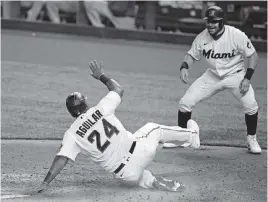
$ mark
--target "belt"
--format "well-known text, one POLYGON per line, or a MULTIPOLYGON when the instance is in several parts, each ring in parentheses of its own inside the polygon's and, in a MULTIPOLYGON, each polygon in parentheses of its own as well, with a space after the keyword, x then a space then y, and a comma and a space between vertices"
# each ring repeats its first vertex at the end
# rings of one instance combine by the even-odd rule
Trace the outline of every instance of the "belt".
MULTIPOLYGON (((116 174, 126 165, 123 163, 122 162, 119 166, 114 172, 116 174)), ((131 153, 132 154, 136 146, 136 142, 135 140, 132 144, 131 149, 130 147, 129 153, 131 153)))

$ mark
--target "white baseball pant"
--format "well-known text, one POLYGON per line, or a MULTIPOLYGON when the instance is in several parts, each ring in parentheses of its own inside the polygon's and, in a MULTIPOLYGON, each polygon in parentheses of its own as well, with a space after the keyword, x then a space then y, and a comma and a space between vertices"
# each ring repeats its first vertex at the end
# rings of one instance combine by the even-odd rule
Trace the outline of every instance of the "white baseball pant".
POLYGON ((244 77, 245 73, 244 71, 240 71, 240 72, 229 75, 223 78, 221 78, 216 75, 209 70, 208 70, 192 84, 181 99, 179 103, 180 105, 181 111, 191 112, 195 105, 199 102, 205 99, 210 97, 215 94, 226 89, 228 89, 242 105, 246 114, 251 115, 255 114, 258 110, 258 105, 255 99, 254 91, 251 84, 248 91, 243 97, 240 92, 239 87, 240 83, 244 77))
POLYGON ((167 126, 161 125, 154 123, 148 123, 133 134, 137 140, 136 147, 133 153, 125 158, 126 160, 124 168, 120 171, 114 177, 121 182, 128 185, 138 185, 144 188, 152 188, 155 178, 151 172, 145 169, 151 163, 154 158, 159 142, 176 141, 184 142, 191 141, 192 136, 195 131, 191 129, 187 129, 176 126, 167 126))

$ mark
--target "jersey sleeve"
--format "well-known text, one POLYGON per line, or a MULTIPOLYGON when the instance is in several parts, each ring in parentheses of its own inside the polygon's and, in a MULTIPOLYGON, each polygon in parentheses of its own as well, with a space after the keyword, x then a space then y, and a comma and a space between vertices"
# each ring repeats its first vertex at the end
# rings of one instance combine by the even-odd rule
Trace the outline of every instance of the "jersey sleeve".
POLYGON ((194 40, 191 46, 191 49, 186 53, 188 54, 194 58, 196 60, 200 60, 201 58, 201 50, 202 52, 201 47, 201 38, 199 34, 194 40))
POLYGON ((235 34, 235 41, 237 44, 238 51, 244 55, 244 57, 249 57, 256 51, 250 40, 246 35, 245 33, 239 30, 235 34))
POLYGON ((101 108, 105 115, 113 114, 115 110, 121 102, 121 98, 119 94, 113 91, 109 91, 109 93, 97 104, 96 108, 101 108))
POLYGON ((68 131, 66 131, 65 135, 64 135, 60 149, 60 150, 57 154, 57 156, 64 156, 72 160, 73 161, 75 161, 76 157, 81 151, 80 147, 77 144, 74 139, 68 131))

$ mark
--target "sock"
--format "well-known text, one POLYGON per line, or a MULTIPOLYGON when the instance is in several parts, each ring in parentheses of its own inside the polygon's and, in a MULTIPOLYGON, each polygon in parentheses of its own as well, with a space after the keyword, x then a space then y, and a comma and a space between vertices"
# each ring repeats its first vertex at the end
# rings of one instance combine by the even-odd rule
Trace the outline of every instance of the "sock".
POLYGON ((258 112, 254 113, 256 114, 251 115, 245 114, 245 120, 247 128, 247 134, 250 135, 255 135, 256 133, 257 128, 258 112))
POLYGON ((179 109, 178 114, 178 126, 182 127, 183 128, 187 128, 187 124, 188 120, 192 119, 191 118, 191 112, 181 112, 179 109))

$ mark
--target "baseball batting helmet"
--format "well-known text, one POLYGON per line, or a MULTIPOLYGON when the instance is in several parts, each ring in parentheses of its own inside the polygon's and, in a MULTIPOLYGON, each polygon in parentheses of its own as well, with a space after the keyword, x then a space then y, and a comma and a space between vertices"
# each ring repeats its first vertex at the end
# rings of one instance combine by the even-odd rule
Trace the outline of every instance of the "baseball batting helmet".
POLYGON ((209 22, 210 21, 218 21, 219 23, 219 27, 221 30, 224 26, 224 20, 225 18, 223 9, 217 6, 212 6, 208 8, 205 13, 205 18, 203 18, 209 22))
POLYGON ((66 99, 66 106, 69 112, 72 116, 73 117, 77 118, 79 115, 85 112, 88 106, 86 102, 86 97, 84 97, 81 93, 77 92, 72 92, 66 99))
POLYGON ((212 6, 208 8, 205 13, 205 18, 203 19, 207 20, 211 20, 218 21, 224 20, 224 13, 223 9, 217 6, 212 6))

